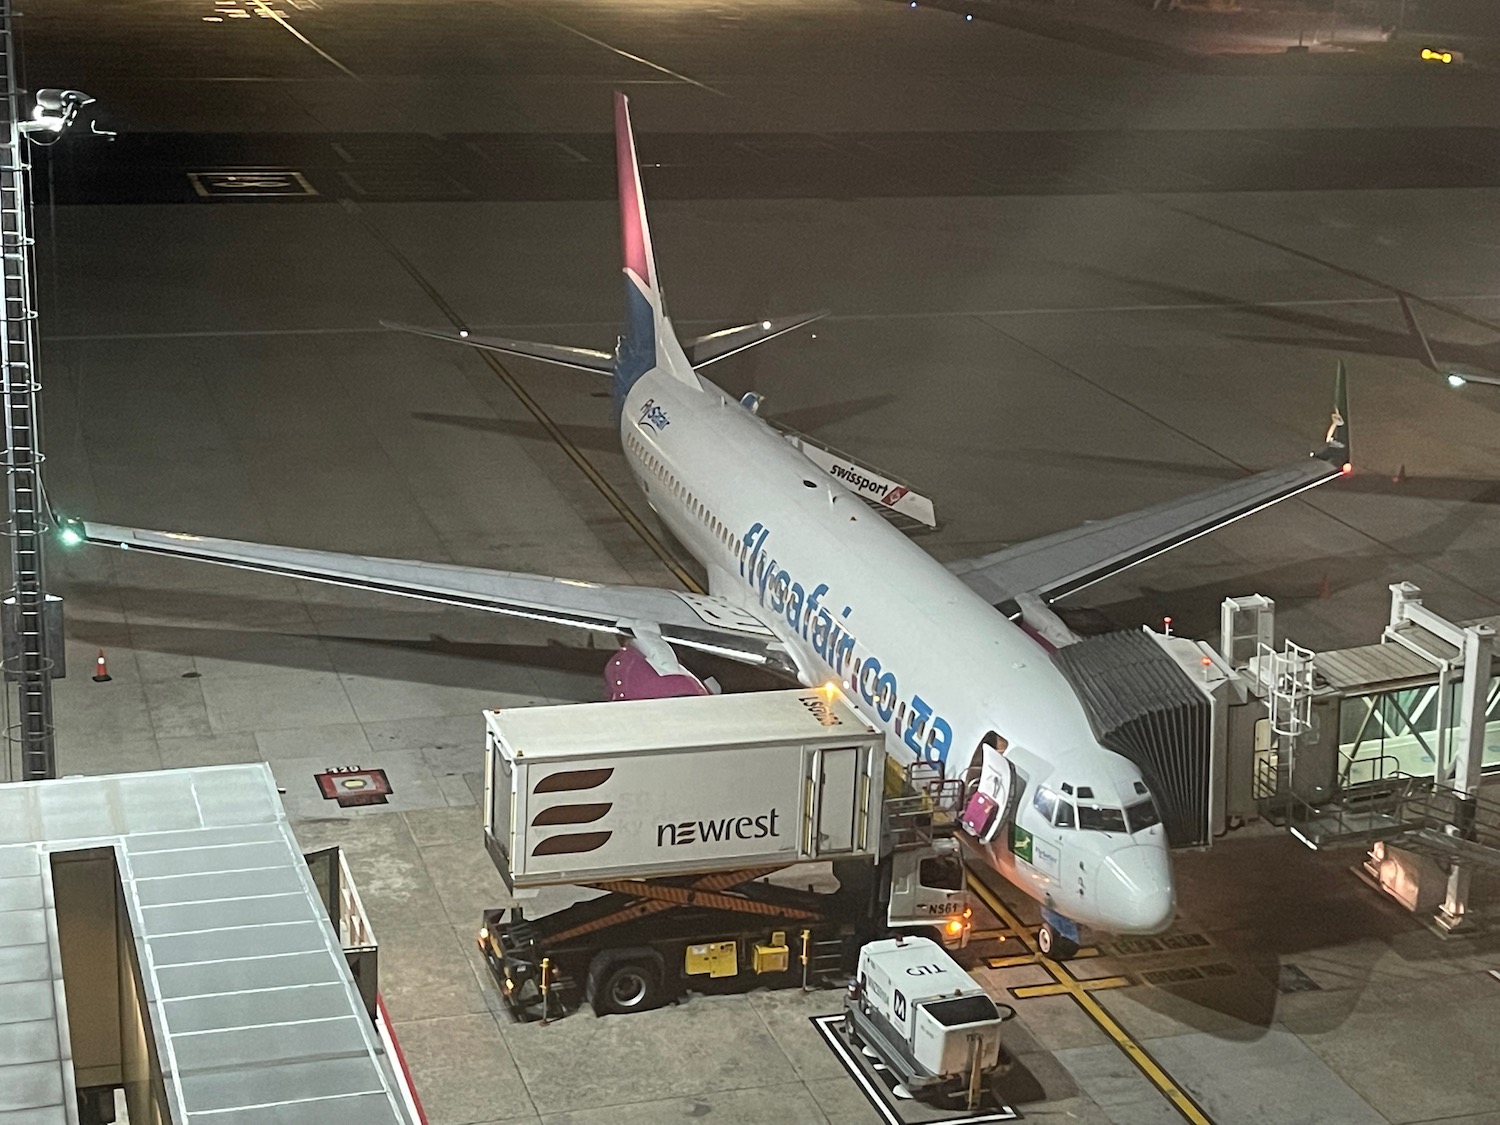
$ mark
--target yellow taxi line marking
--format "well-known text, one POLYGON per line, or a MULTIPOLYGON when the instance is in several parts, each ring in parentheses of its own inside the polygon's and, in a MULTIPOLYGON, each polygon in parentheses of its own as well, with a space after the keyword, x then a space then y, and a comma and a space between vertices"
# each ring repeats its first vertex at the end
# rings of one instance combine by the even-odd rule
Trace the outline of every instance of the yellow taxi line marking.
MULTIPOLYGON (((1038 956, 1034 953, 1027 953, 991 958, 986 960, 986 967, 993 969, 1001 969, 1036 964, 1038 956)), ((1093 958, 1101 956, 1101 951, 1096 947, 1082 947, 1074 956, 1074 960, 1093 958)))
MULTIPOLYGON (((970 889, 995 916, 1014 929, 1034 955, 1034 962, 1044 967, 1055 979, 1056 985, 1030 986, 1037 988, 1055 987, 1059 991, 1036 993, 1032 995, 1066 994, 1070 996, 1102 1031, 1108 1036, 1190 1125, 1213 1125, 1212 1121, 1187 1092, 1182 1089, 1140 1043, 1136 1042, 1092 994, 1087 982, 1078 980, 1062 964, 1042 954, 1032 933, 1023 927, 1012 911, 979 879, 970 872, 966 880, 970 889)), ((1019 997, 1019 990, 1012 990, 1019 997)))
MULTIPOLYGON (((637 536, 688 591, 697 594, 707 593, 703 588, 632 509, 503 364, 492 353, 479 349, 472 349, 542 426, 554 442, 577 467, 637 536)), ((352 200, 339 200, 345 210, 359 221, 427 295, 453 326, 461 331, 468 331, 468 326, 418 269, 394 244, 376 224, 366 217, 352 200)))
POLYGON ((1072 995, 1076 988, 1092 991, 1132 986, 1137 982, 1127 976, 1113 976, 1066 983, 1055 983, 1013 987, 1009 989, 1012 996, 1018 999, 1024 999, 1058 995, 1072 995))

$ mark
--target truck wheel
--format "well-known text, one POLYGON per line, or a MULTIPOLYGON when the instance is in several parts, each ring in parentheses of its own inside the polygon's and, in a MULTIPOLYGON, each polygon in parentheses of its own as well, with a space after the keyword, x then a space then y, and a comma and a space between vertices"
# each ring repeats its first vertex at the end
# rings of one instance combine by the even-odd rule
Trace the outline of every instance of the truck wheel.
POLYGON ((1042 954, 1058 961, 1068 960, 1078 952, 1078 944, 1059 934, 1049 924, 1043 923, 1038 931, 1037 938, 1039 948, 1042 954))
POLYGON ((598 1015, 630 1013, 656 1007, 659 1002, 659 975, 653 966, 634 961, 618 961, 601 967, 591 991, 592 1004, 598 1015))

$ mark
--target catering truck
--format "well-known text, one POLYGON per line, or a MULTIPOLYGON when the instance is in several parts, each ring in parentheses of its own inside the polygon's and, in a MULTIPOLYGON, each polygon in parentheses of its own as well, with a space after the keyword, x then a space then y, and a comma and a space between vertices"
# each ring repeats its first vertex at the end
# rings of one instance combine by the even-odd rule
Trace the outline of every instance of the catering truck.
POLYGON ((687 990, 719 991, 810 982, 850 972, 860 944, 893 931, 924 933, 953 946, 965 944, 971 921, 959 843, 952 835, 959 795, 954 784, 894 769, 887 761, 881 736, 830 687, 761 693, 487 710, 483 838, 515 901, 485 913, 478 943, 516 1017, 557 1015, 585 999, 600 1014, 642 1010, 678 998, 687 990), (541 908, 547 898, 572 900, 554 909, 541 908))
POLYGON ((938 945, 928 939, 899 937, 871 942, 860 951, 857 978, 850 984, 845 1003, 845 1032, 855 1044, 869 1048, 898 1080, 897 1094, 938 1102, 962 1101, 970 1112, 978 1107, 986 1084, 1010 1065, 1001 1043, 1001 1024, 1016 1013, 1007 1005, 1002 1012, 979 984, 938 945))

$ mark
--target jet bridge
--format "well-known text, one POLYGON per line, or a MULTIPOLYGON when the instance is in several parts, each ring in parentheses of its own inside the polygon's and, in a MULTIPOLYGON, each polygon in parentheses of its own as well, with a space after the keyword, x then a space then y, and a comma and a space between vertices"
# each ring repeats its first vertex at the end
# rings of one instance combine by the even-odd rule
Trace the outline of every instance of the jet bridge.
MULTIPOLYGON (((1426 609, 1415 585, 1393 585, 1391 616, 1377 644, 1320 652, 1288 642, 1274 647, 1275 602, 1260 595, 1228 599, 1222 604, 1219 646, 1147 628, 1080 639, 1040 604, 1024 607, 1025 624, 1055 649, 1054 660, 1079 693, 1099 742, 1137 764, 1150 784, 1173 847, 1203 846, 1246 821, 1263 817, 1290 828, 1310 847, 1387 842, 1386 861, 1401 846, 1449 871, 1461 871, 1465 863, 1500 862, 1500 800, 1492 810, 1477 795, 1483 775, 1500 771, 1500 684, 1495 677, 1494 631, 1500 618, 1453 624, 1426 609)), ((1466 878, 1460 875, 1442 896, 1460 918, 1466 878)))
POLYGON ((1273 645, 1274 603, 1259 597, 1225 600, 1222 617, 1224 654, 1263 707, 1254 708, 1251 737, 1229 748, 1230 757, 1250 759, 1249 787, 1257 810, 1313 849, 1360 844, 1372 847, 1364 872, 1374 884, 1423 914, 1440 900, 1433 922, 1447 932, 1465 928, 1469 874, 1475 865, 1500 867, 1500 802, 1480 796, 1484 776, 1500 770, 1500 681, 1496 677, 1495 633, 1500 616, 1455 624, 1424 607, 1420 589, 1405 582, 1391 585, 1391 614, 1377 644, 1320 653, 1286 641, 1279 649, 1273 645))

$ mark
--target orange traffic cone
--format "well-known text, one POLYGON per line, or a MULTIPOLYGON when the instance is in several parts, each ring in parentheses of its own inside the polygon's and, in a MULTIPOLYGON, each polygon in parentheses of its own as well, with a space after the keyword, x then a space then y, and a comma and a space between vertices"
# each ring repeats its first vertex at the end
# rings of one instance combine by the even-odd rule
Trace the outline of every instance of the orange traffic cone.
POLYGON ((1317 597, 1326 599, 1331 596, 1331 589, 1328 577, 1325 572, 1321 578, 1317 590, 1317 597))
POLYGON ((100 648, 96 661, 96 671, 92 678, 94 682, 107 682, 112 679, 107 670, 107 666, 104 651, 100 648))

